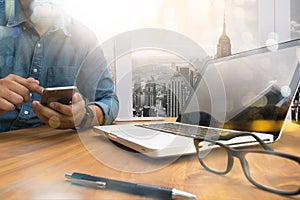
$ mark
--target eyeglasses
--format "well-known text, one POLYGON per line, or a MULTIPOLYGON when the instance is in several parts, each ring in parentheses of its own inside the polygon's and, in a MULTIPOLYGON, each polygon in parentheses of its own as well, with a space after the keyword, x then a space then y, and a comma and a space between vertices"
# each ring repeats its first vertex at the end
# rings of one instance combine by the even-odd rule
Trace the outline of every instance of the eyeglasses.
POLYGON ((251 133, 247 134, 233 133, 226 136, 227 139, 248 135, 255 138, 256 141, 262 146, 264 150, 258 150, 244 149, 231 147, 215 140, 210 138, 194 138, 194 144, 196 148, 199 161, 202 166, 207 170, 216 174, 224 175, 232 169, 233 163, 233 157, 237 157, 239 159, 246 177, 252 184, 261 189, 281 195, 295 195, 300 194, 300 157, 278 152, 274 152, 272 148, 255 135, 251 133))

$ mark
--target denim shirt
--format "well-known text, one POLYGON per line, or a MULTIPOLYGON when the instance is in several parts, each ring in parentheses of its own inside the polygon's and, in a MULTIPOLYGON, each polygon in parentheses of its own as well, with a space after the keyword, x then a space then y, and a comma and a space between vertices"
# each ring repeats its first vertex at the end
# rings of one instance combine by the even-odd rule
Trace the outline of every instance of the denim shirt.
MULTIPOLYGON (((75 20, 67 16, 62 16, 41 38, 31 24, 28 23, 20 9, 20 5, 16 4, 15 13, 14 17, 9 19, 7 25, 0 27, 0 78, 3 78, 10 74, 15 74, 25 78, 32 77, 40 81, 41 87, 51 87, 76 85, 83 96, 89 100, 89 104, 94 104, 99 106, 102 110, 104 114, 105 124, 111 124, 117 115, 119 107, 118 99, 114 91, 114 84, 109 75, 103 53, 94 34, 75 20)), ((30 102, 26 102, 11 112, 7 112, 0 116, 0 131, 5 131, 38 126, 43 124, 33 111, 31 105, 34 100, 40 100, 40 95, 35 93, 30 93, 31 98, 30 102)))

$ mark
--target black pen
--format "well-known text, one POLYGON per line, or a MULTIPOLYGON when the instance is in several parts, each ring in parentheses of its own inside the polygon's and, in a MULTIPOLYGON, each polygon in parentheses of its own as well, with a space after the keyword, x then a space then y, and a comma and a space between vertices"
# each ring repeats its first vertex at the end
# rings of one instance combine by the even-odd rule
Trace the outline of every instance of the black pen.
POLYGON ((146 184, 141 184, 122 181, 109 179, 105 178, 97 177, 85 174, 79 173, 73 172, 75 173, 67 173, 66 172, 65 177, 73 183, 91 186, 103 189, 106 189, 115 190, 132 194, 135 194, 143 196, 148 196, 165 199, 182 198, 196 198, 196 195, 182 191, 172 188, 163 187, 150 185, 146 184))

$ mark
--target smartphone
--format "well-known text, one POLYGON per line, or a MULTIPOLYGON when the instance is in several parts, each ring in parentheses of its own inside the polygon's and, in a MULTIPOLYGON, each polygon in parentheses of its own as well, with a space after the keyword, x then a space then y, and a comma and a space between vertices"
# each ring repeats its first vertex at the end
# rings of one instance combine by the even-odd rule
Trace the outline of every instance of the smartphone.
POLYGON ((77 87, 75 86, 67 86, 65 87, 57 87, 45 88, 41 97, 40 103, 45 106, 47 106, 52 102, 57 102, 68 105, 71 103, 73 94, 77 91, 77 87))

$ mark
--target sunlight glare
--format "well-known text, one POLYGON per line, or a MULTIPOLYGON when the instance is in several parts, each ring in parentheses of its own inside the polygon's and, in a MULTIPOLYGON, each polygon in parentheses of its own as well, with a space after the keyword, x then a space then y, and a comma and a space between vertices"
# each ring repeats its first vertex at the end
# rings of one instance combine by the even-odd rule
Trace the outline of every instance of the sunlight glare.
POLYGON ((268 34, 268 38, 266 42, 266 44, 267 48, 271 51, 277 51, 279 46, 278 43, 279 39, 279 35, 277 34, 278 33, 272 32, 268 34))
POLYGON ((257 94, 253 92, 249 92, 243 96, 241 100, 241 105, 245 106, 243 107, 248 107, 250 102, 250 100, 254 99, 257 95, 257 94))
POLYGON ((57 3, 67 12, 67 13, 76 19, 90 28, 101 38, 109 38, 119 33, 133 29, 138 28, 142 23, 149 22, 149 23, 158 17, 157 8, 160 4, 160 0, 143 1, 135 0, 130 0, 126 1, 120 0, 112 0, 108 1, 98 0, 87 0, 83 1, 75 0, 62 0, 57 3))
POLYGON ((208 14, 210 10, 211 5, 211 1, 209 0, 203 0, 199 2, 199 12, 204 14, 208 14))
POLYGON ((284 97, 289 97, 291 94, 291 90, 289 86, 283 86, 281 89, 281 95, 284 97))
POLYGON ((216 9, 217 11, 222 12, 225 10, 225 1, 221 0, 217 0, 215 1, 214 1, 213 5, 216 9))
POLYGON ((176 16, 176 12, 174 8, 166 8, 164 11, 164 21, 163 19, 164 25, 165 27, 171 30, 175 30, 177 29, 176 16))
POLYGON ((241 8, 240 7, 236 7, 235 9, 234 7, 234 17, 241 19, 245 19, 246 15, 245 11, 241 8))

